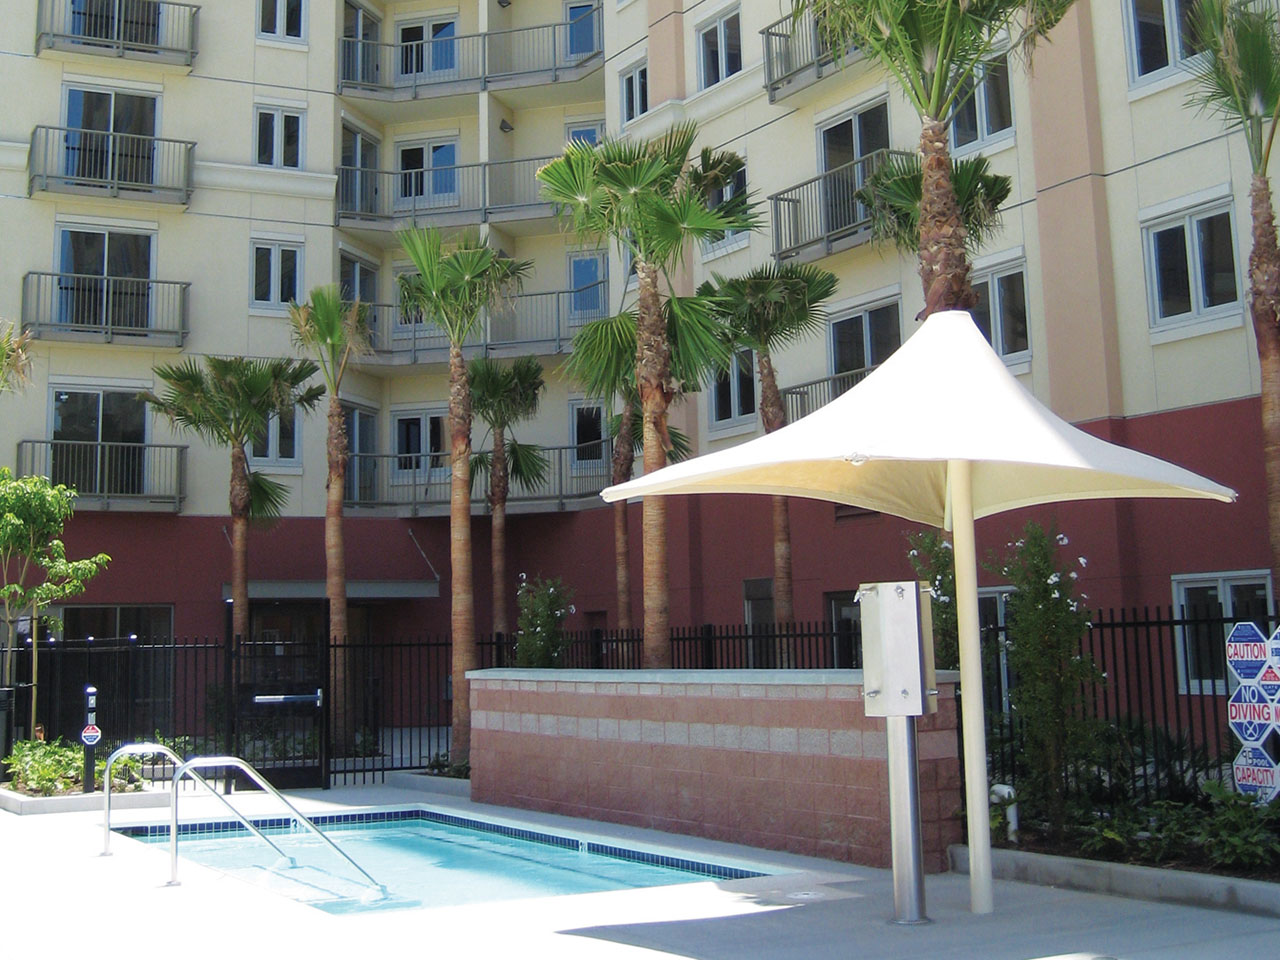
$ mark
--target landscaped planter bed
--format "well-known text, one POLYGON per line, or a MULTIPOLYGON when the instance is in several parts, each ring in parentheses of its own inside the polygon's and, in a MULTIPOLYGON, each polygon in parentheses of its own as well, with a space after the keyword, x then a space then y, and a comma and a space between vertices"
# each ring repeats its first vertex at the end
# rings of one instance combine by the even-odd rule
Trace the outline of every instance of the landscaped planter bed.
MULTIPOLYGON (((0 787, 0 810, 21 815, 102 810, 104 799, 101 791, 88 794, 75 793, 52 796, 30 796, 0 787)), ((132 809, 168 806, 169 794, 167 789, 157 788, 139 791, 127 792, 112 791, 112 809, 132 809)))

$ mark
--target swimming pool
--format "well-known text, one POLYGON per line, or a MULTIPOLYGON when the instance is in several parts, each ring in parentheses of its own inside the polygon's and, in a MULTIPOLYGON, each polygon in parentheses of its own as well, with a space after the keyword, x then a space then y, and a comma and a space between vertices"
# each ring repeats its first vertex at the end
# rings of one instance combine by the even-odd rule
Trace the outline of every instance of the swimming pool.
MULTIPOLYGON (((629 889, 720 879, 736 879, 761 875, 757 871, 638 850, 415 808, 368 813, 323 815, 311 818, 335 843, 389 890, 388 899, 371 900, 368 886, 354 869, 312 834, 293 831, 289 818, 254 819, 254 825, 273 839, 298 866, 279 865, 276 853, 233 821, 186 823, 179 827, 179 855, 334 914, 376 909, 444 906, 629 889)), ((116 832, 148 842, 168 843, 168 826, 124 826, 116 832)))

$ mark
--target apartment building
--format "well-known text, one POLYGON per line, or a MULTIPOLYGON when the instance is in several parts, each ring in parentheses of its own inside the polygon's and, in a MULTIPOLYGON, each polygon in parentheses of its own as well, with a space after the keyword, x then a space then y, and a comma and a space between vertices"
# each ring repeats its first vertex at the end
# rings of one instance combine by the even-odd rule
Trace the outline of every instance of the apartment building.
MULTIPOLYGON (((608 479, 604 412, 556 371, 577 326, 628 301, 627 266, 617 251, 590 248, 562 229, 539 196, 533 172, 568 139, 656 135, 678 120, 697 120, 702 144, 742 153, 746 175, 729 189, 749 191, 764 204, 764 227, 690 251, 682 284, 770 262, 815 262, 840 278, 825 332, 775 358, 791 417, 801 416, 856 383, 913 333, 923 301, 913 258, 873 242, 853 191, 886 151, 914 151, 920 123, 888 76, 853 53, 837 64, 812 25, 777 0, 491 0, 440 5, 417 0, 224 0, 198 7, 154 0, 21 0, 0 29, 0 76, 11 99, 0 120, 0 316, 18 318, 36 337, 35 382, 3 405, 0 462, 78 485, 82 500, 68 538, 74 550, 108 550, 116 560, 64 622, 69 634, 171 630, 179 635, 223 633, 230 558, 225 534, 227 458, 149 414, 135 394, 155 385, 152 366, 202 354, 290 355, 287 302, 333 281, 372 306, 376 344, 343 388, 352 443, 346 539, 354 626, 388 634, 447 630, 447 395, 442 336, 397 305, 397 275, 408 268, 394 231, 416 223, 481 232, 493 246, 536 265, 521 295, 487 318, 472 352, 539 355, 549 374, 541 414, 517 434, 551 449, 553 474, 543 489, 515 491, 509 570, 561 576, 577 592, 577 626, 613 625, 612 518, 595 495, 608 479)), ((998 235, 974 254, 979 322, 1016 377, 1060 414, 1104 437, 1175 461, 1241 491, 1237 505, 1101 502, 1028 512, 1061 528, 1088 563, 1085 590, 1100 605, 1222 602, 1231 614, 1270 604, 1255 350, 1245 305, 1249 166, 1243 140, 1187 107, 1189 51, 1176 0, 1080 0, 1027 70, 1004 50, 995 52, 951 126, 954 154, 983 153, 1014 185, 998 235)), ((250 542, 254 631, 322 631, 323 419, 302 415, 274 425, 253 451, 255 465, 290 484, 288 516, 250 542)), ((771 619, 770 510, 750 497, 677 498, 671 505, 672 623, 771 619)), ((905 521, 823 503, 792 502, 797 616, 846 619, 859 582, 908 575, 905 521)), ((759 434, 754 358, 741 361, 672 416, 703 452, 759 434)), ((475 511, 477 611, 487 622, 487 523, 479 485, 475 511)), ((978 525, 985 547, 1001 547, 1027 516, 1010 514, 978 525)), ((1000 582, 988 578, 984 604, 999 616, 1000 582)))

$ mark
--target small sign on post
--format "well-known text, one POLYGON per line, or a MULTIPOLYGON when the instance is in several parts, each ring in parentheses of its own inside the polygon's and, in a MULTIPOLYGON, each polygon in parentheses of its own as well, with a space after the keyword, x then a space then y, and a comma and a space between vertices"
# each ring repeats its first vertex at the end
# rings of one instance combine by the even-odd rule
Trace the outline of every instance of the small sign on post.
POLYGON ((94 788, 95 746, 101 738, 101 731, 96 724, 96 705, 97 691, 95 686, 90 685, 85 688, 86 703, 85 724, 81 733, 81 739, 84 745, 83 793, 92 793, 94 788))
POLYGON ((1232 693, 1227 703, 1228 725, 1242 746, 1232 765, 1233 778, 1238 792, 1262 803, 1269 803, 1280 795, 1280 702, 1280 628, 1268 639, 1254 623, 1241 622, 1233 627, 1226 641, 1226 661, 1240 684, 1232 693))

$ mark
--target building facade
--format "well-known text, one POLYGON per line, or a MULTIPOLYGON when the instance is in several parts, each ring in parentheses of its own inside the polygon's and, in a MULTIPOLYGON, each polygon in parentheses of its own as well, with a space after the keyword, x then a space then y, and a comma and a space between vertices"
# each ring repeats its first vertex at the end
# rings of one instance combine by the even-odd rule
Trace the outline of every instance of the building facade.
MULTIPOLYGON (((227 0, 198 7, 152 0, 20 0, 0 28, 0 76, 11 100, 0 116, 0 310, 36 336, 33 383, 2 402, 0 463, 75 484, 82 492, 68 547, 112 554, 111 568, 63 618, 67 635, 216 635, 226 631, 228 454, 177 433, 136 398, 157 385, 152 367, 206 354, 291 355, 287 303, 328 282, 373 305, 374 347, 343 386, 352 446, 346 528, 353 629, 389 635, 448 630, 447 377, 441 333, 397 306, 397 277, 408 268, 394 231, 416 223, 479 232, 494 246, 535 266, 521 293, 487 317, 471 352, 541 358, 549 384, 539 415, 516 434, 551 449, 552 474, 543 488, 516 491, 508 530, 511 573, 559 575, 576 593, 575 627, 615 625, 612 516, 595 495, 608 481, 607 414, 558 371, 577 327, 628 302, 627 268, 618 251, 581 244, 540 200, 533 173, 568 140, 655 136, 680 119, 698 122, 700 143, 745 156, 744 188, 763 204, 763 227, 689 251, 682 286, 770 262, 815 262, 839 277, 825 332, 775 357, 790 417, 801 416, 854 384, 914 332, 923 300, 913 258, 873 242, 853 191, 887 151, 914 151, 920 123, 888 76, 853 53, 836 64, 807 19, 792 20, 788 4, 742 0, 519 1, 227 0)), ((994 54, 951 126, 954 155, 982 154, 1013 183, 1000 230, 973 258, 979 322, 1013 373, 1059 414, 1104 437, 1177 462, 1240 491, 1238 504, 1100 502, 989 518, 978 526, 983 548, 1000 548, 1029 516, 1058 526, 1089 564, 1082 578, 1091 603, 1107 606, 1222 603, 1230 615, 1270 604, 1256 350, 1246 307, 1249 163, 1243 139, 1187 107, 1189 49, 1175 0, 1079 1, 1028 70, 1015 56, 994 54)), ((299 415, 255 444, 253 464, 290 486, 286 517, 250 538, 254 635, 323 631, 324 417, 299 415)), ((678 498, 669 509, 673 624, 771 620, 771 510, 762 500, 728 497, 678 498)), ((792 501, 797 617, 848 619, 859 582, 909 576, 905 521, 823 503, 792 501)), ((745 353, 733 369, 673 411, 673 421, 705 452, 760 433, 754 360, 745 353)), ((478 622, 488 625, 488 522, 478 485, 474 531, 478 622)), ((633 610, 639 615, 639 521, 633 506, 633 610)), ((985 576, 988 613, 998 617, 1001 583, 985 576)))

